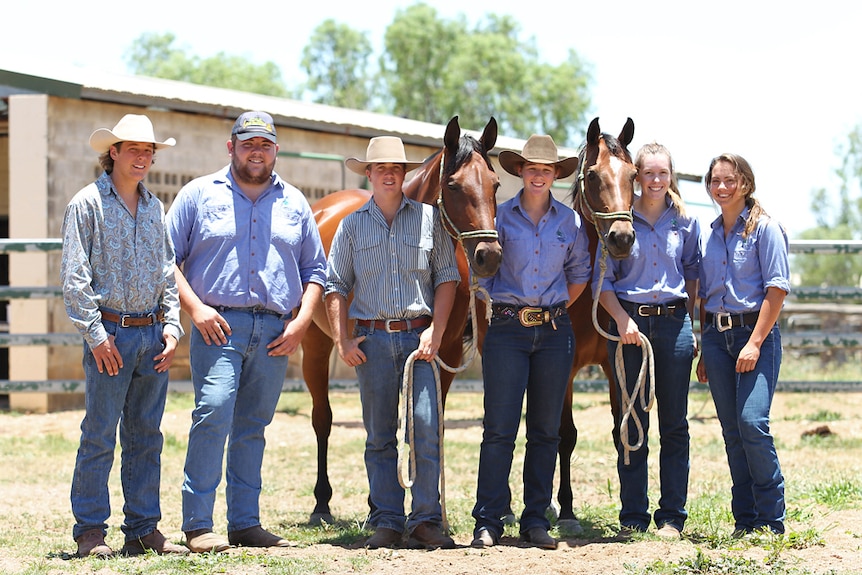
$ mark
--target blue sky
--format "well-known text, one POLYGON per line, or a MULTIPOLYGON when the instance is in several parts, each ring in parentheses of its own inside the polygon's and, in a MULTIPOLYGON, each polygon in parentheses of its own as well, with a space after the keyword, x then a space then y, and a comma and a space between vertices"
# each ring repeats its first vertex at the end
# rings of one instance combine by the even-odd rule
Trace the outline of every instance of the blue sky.
MULTIPOLYGON (((862 4, 823 0, 814 6, 770 1, 734 0, 709 4, 687 1, 659 1, 573 2, 539 10, 524 2, 498 0, 492 3, 437 0, 430 2, 444 19, 462 15, 473 25, 488 11, 515 16, 521 24, 521 40, 534 39, 544 60, 557 65, 572 48, 593 68, 591 116, 600 116, 603 130, 616 133, 629 115, 637 125, 632 150, 654 139, 671 149, 679 171, 702 174, 713 156, 726 151, 740 153, 753 164, 757 180, 757 194, 767 211, 785 223, 792 236, 813 224, 808 213, 810 191, 818 188, 837 189, 833 173, 840 165, 836 150, 855 126, 862 123, 862 84, 855 61, 862 50, 857 40, 862 4)), ((155 0, 138 3, 105 3, 92 0, 62 1, 7 0, 0 64, 9 59, 81 66, 124 72, 122 51, 143 32, 175 32, 179 43, 202 57, 224 52, 278 64, 288 83, 303 81, 298 59, 315 26, 329 17, 369 34, 375 47, 397 11, 415 2, 387 0, 361 3, 330 0, 301 4, 285 2, 246 6, 239 2, 155 0)), ((703 189, 693 185, 683 190, 687 200, 707 202, 703 189)))

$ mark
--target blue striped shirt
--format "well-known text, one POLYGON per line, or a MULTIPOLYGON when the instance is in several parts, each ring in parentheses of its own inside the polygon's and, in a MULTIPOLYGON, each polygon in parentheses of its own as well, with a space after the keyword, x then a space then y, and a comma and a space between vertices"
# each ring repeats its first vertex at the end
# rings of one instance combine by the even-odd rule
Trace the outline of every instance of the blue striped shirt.
POLYGON ((167 215, 169 230, 175 246, 177 264, 182 264, 185 277, 194 291, 206 305, 241 308, 258 307, 287 315, 300 304, 304 285, 311 282, 325 285, 325 253, 309 204, 301 192, 273 173, 270 187, 253 202, 234 183, 229 166, 216 173, 193 180, 181 189, 167 215))
POLYGON ((761 217, 752 233, 743 241, 742 234, 749 210, 746 206, 729 233, 725 238, 722 215, 712 222, 711 231, 706 239, 701 267, 699 295, 703 299, 705 311, 713 313, 742 313, 760 310, 768 287, 775 287, 790 293, 790 277, 788 256, 789 244, 785 231, 776 220, 766 217, 761 217))
MULTIPOLYGON (((628 258, 617 260, 606 257, 607 268, 600 291, 613 291, 619 299, 639 304, 656 305, 696 296, 686 292, 685 281, 698 280, 701 255, 700 250, 700 227, 697 218, 682 217, 669 198, 665 198, 668 206, 653 226, 636 211, 632 211, 635 240, 628 258)), ((600 268, 597 263, 593 278, 593 293, 597 293, 600 268)))
POLYGON ((341 221, 334 236, 329 256, 325 294, 338 293, 345 297, 353 290, 353 298, 347 316, 354 319, 410 319, 433 314, 434 291, 442 283, 460 280, 452 241, 442 228, 436 207, 420 203, 402 196, 402 202, 390 227, 373 199, 341 221))
POLYGON ((109 174, 104 172, 96 181, 79 191, 67 206, 62 227, 63 248, 60 273, 64 302, 68 316, 92 349, 107 340, 108 335, 102 324, 99 306, 121 313, 148 313, 160 308, 165 312, 165 333, 179 339, 183 333, 179 317, 180 308, 174 273, 174 252, 166 229, 163 203, 140 183, 138 187, 139 197, 134 218, 115 190, 109 174))
POLYGON ((588 282, 591 275, 591 264, 587 238, 579 215, 572 209, 552 197, 550 209, 535 226, 521 206, 522 189, 516 196, 499 205, 496 220, 496 226, 503 251, 502 263, 497 273, 490 278, 482 278, 479 283, 488 291, 493 303, 502 303, 524 306, 548 307, 569 301, 568 285, 588 282))

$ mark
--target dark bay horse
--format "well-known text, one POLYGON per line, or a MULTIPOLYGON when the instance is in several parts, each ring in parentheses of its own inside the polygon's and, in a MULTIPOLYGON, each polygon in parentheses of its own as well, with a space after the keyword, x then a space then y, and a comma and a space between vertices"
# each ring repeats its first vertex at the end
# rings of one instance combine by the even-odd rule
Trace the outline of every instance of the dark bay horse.
MULTIPOLYGON (((596 255, 600 232, 610 256, 616 259, 623 259, 628 256, 634 240, 631 211, 634 199, 634 182, 637 172, 628 149, 634 133, 634 123, 629 117, 617 138, 602 132, 596 117, 589 125, 586 140, 579 152, 580 157, 578 176, 571 189, 573 207, 581 216, 588 239, 594 270, 598 264, 596 255)), ((614 424, 612 434, 616 446, 619 439, 618 427, 620 418, 614 374, 607 350, 607 340, 595 330, 592 317, 593 293, 590 283, 581 295, 568 309, 576 339, 576 348, 561 419, 559 452, 560 482, 558 493, 559 513, 558 524, 577 529, 578 523, 573 510, 573 496, 571 486, 571 457, 577 442, 577 432, 572 412, 573 380, 580 369, 588 365, 599 365, 608 379, 612 414, 614 424)), ((599 325, 606 327, 610 317, 600 304, 597 311, 599 325)))
MULTIPOLYGON (((404 185, 404 195, 420 202, 437 205, 444 228, 456 243, 456 250, 461 280, 438 355, 448 366, 459 367, 463 353, 463 336, 468 318, 470 291, 470 269, 477 278, 493 275, 499 266, 502 252, 494 227, 496 211, 496 192, 500 183, 488 156, 497 139, 497 122, 492 116, 478 141, 468 134, 462 135, 457 116, 449 121, 445 131, 443 148, 428 158, 404 185)), ((327 465, 328 442, 332 424, 332 414, 328 396, 329 386, 329 365, 333 344, 325 311, 321 305, 302 342, 303 355, 302 366, 303 377, 312 397, 312 423, 318 444, 317 456, 318 472, 314 492, 316 504, 310 518, 310 523, 333 522, 329 506, 332 494, 327 465)), ((339 222, 369 200, 370 193, 364 190, 341 190, 316 201, 312 208, 327 254, 339 222)), ((441 374, 441 384, 444 398, 455 375, 444 370, 441 374)))

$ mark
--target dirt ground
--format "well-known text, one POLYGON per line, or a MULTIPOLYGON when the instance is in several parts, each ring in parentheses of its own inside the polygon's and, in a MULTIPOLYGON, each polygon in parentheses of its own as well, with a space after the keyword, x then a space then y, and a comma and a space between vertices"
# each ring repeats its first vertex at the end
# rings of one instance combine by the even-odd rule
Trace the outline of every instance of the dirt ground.
MULTIPOLYGON (((231 565, 215 567, 215 572, 268 573, 265 556, 321 561, 314 573, 339 574, 353 573, 462 575, 495 573, 564 574, 646 573, 646 567, 656 562, 678 563, 684 560, 695 561, 699 554, 718 562, 723 557, 745 558, 760 562, 766 561, 776 546, 737 542, 712 549, 706 542, 687 539, 669 542, 650 536, 638 536, 629 541, 616 536, 562 539, 556 552, 521 547, 513 536, 504 538, 501 545, 483 551, 470 548, 469 526, 456 532, 457 549, 428 552, 412 550, 365 550, 361 541, 348 544, 297 544, 287 549, 267 550, 231 549, 229 555, 262 555, 259 566, 244 560, 240 571, 232 571, 231 565)), ((94 565, 53 552, 39 562, 44 570, 32 571, 32 557, 23 557, 8 545, 19 522, 44 521, 46 549, 53 549, 58 539, 69 553, 75 550, 68 534, 73 520, 68 510, 68 482, 60 481, 50 486, 40 486, 36 498, 26 480, 15 481, 15 469, 0 470, 0 516, 8 531, 0 552, 0 573, 50 573, 52 563, 61 572, 68 572, 71 562, 78 562, 80 572, 117 573, 169 573, 149 570, 144 564, 153 558, 119 559, 114 570, 112 561, 96 569, 94 565), (60 508, 52 513, 41 506, 60 508)), ((780 559, 790 573, 833 574, 862 573, 862 510, 857 503, 853 508, 807 514, 787 523, 791 532, 814 528, 822 537, 822 544, 781 550, 780 559)), ((69 411, 39 415, 0 414, 0 438, 58 435, 76 442, 82 411, 69 411)), ((843 408, 852 415, 827 424, 844 439, 862 439, 862 393, 828 397, 824 407, 812 406, 799 393, 777 398, 774 414, 796 409, 806 413, 843 408)), ((307 457, 313 462, 313 440, 306 403, 278 415, 269 430, 267 458, 276 459, 282 445, 303 441, 302 454, 290 457, 307 457)), ((447 420, 454 420, 446 441, 480 437, 481 422, 477 414, 466 414, 447 408, 447 420)), ((594 403, 576 414, 582 437, 607 431, 607 405, 594 403)), ((347 412, 336 406, 334 436, 360 443, 363 435, 354 405, 347 412)), ((775 434, 795 442, 816 424, 796 416, 775 422, 775 434)), ((188 413, 167 412, 163 424, 166 436, 182 437, 187 431, 188 413)), ((703 422, 693 423, 693 431, 703 443, 720 441, 716 422, 707 415, 703 422)), ((579 468, 602 467, 600 475, 612 472, 614 463, 606 454, 586 455, 578 463, 579 468)), ((180 541, 178 510, 164 508, 163 530, 170 539, 180 541)), ((284 490, 269 494, 275 507, 308 509, 309 493, 306 487, 301 503, 290 502, 284 490)), ((858 485, 861 463, 858 449, 845 463, 851 483, 858 485)), ((692 487, 694 491, 726 488, 727 477, 722 477, 722 461, 713 464, 722 480, 692 487)), ((784 473, 793 481, 794 469, 817 462, 793 462, 788 456, 784 473)), ((361 476, 353 499, 360 504, 364 497, 361 476)), ((176 481, 181 470, 163 474, 163 483, 176 481)), ((684 573, 737 573, 733 570, 691 570, 684 573)), ((72 461, 65 464, 60 477, 70 477, 72 461)), ((458 462, 448 462, 447 473, 457 473, 458 462)), ((114 546, 120 529, 112 529, 114 546)), ((361 465, 361 453, 350 465, 361 465)), ((204 572, 184 567, 182 573, 204 572)), ((115 511, 111 525, 120 524, 115 511)), ((776 573, 785 571, 768 570, 764 563, 763 572, 776 573)), ((302 573, 313 571, 276 571, 302 573)), ((704 471, 710 466, 698 464, 704 471)))

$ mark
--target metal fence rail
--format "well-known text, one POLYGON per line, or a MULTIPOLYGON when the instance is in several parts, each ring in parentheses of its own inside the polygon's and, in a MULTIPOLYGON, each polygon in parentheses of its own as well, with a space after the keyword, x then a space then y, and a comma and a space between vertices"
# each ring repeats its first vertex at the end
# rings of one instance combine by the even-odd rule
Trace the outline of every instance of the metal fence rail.
MULTIPOLYGON (((844 302, 862 302, 862 289, 855 287, 836 287, 794 286, 785 308, 783 323, 787 322, 795 315, 824 313, 828 309, 832 313, 862 316, 862 305, 853 305, 844 302), (828 304, 806 303, 814 301, 832 302, 828 304)), ((853 350, 862 349, 862 333, 855 331, 843 333, 825 333, 819 330, 790 330, 781 334, 784 347, 827 351, 836 349, 853 350)), ((0 347, 23 346, 65 346, 82 345, 79 333, 0 333, 0 347)), ((790 252, 794 254, 824 254, 853 255, 862 253, 862 240, 790 240, 790 252)), ((55 393, 82 392, 85 382, 80 380, 18 381, 0 380, 0 394, 15 392, 30 392, 55 393)), ((58 238, 38 239, 0 239, 0 254, 41 253, 54 253, 62 250, 62 240, 58 238)), ((0 286, 0 300, 21 299, 50 299, 62 297, 62 286, 0 286)), ((286 379, 286 389, 290 387, 286 379)))

